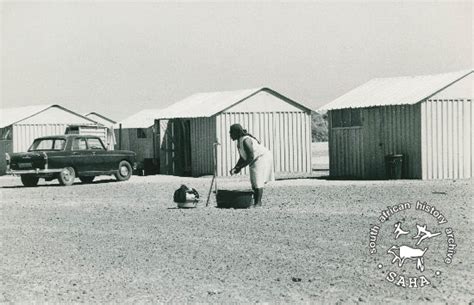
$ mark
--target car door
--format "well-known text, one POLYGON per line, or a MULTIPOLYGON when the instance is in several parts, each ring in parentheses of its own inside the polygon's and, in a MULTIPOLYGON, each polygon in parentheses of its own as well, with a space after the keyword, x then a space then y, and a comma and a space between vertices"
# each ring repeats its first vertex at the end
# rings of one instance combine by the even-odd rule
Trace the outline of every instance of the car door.
POLYGON ((87 138, 87 143, 88 149, 91 154, 90 159, 90 163, 91 171, 100 172, 106 172, 111 170, 110 166, 108 163, 107 152, 104 145, 99 138, 92 137, 87 138))
POLYGON ((73 139, 73 142, 71 148, 71 157, 72 163, 75 169, 76 169, 77 175, 83 174, 89 172, 92 168, 90 162, 90 158, 92 154, 90 150, 88 150, 87 146, 87 142, 85 137, 78 137, 73 139))

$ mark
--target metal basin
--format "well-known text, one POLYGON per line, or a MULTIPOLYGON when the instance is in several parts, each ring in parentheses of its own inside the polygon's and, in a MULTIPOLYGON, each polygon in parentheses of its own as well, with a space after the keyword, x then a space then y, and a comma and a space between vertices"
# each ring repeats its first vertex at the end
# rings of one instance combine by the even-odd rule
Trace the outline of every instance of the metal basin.
POLYGON ((216 198, 217 202, 217 207, 221 208, 225 208, 244 209, 249 208, 253 203, 253 191, 226 190, 218 190, 216 198))

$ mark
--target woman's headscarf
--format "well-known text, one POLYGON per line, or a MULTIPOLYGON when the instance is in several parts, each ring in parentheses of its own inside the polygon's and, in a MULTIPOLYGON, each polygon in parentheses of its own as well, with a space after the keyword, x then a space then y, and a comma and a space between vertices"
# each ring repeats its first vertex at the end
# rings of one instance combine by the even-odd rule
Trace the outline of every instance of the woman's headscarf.
POLYGON ((230 126, 230 131, 236 133, 234 134, 238 135, 238 138, 240 138, 243 136, 249 136, 253 138, 260 144, 260 141, 257 139, 252 135, 248 133, 246 129, 245 129, 239 124, 237 123, 230 126))

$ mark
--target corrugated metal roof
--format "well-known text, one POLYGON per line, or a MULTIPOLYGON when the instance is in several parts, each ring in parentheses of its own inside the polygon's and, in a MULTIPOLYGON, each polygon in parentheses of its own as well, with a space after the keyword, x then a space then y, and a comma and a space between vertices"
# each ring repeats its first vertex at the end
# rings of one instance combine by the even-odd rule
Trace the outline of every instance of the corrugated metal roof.
POLYGON ((65 108, 61 106, 57 105, 49 104, 51 105, 39 105, 9 108, 0 109, 0 129, 22 121, 44 111, 52 107, 56 107, 63 110, 78 116, 79 117, 91 122, 92 123, 96 123, 88 118, 65 108))
MULTIPOLYGON (((431 75, 387 78, 379 78, 373 79, 359 87, 352 90, 322 107, 318 110, 330 110, 348 108, 358 108, 378 106, 396 105, 415 104, 424 100, 444 89, 473 72, 473 69, 435 75, 431 75)), ((462 97, 452 97, 456 99, 462 97)))
POLYGON ((307 111, 311 111, 309 108, 286 97, 266 87, 262 87, 258 88, 248 89, 243 90, 215 92, 199 93, 190 96, 162 110, 159 119, 186 118, 210 117, 219 113, 239 103, 263 90, 275 95, 294 105, 304 109, 307 111))
POLYGON ((121 121, 114 125, 114 128, 119 128, 119 124, 122 124, 122 128, 148 128, 154 125, 154 121, 160 116, 161 110, 159 109, 145 109, 134 114, 121 121))

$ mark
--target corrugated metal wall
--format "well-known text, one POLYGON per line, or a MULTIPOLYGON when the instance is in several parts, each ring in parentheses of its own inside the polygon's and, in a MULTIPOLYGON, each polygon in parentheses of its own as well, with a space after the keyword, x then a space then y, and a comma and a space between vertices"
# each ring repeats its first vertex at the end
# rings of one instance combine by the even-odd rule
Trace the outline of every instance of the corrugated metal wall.
POLYGON ((13 125, 13 152, 25 152, 31 145, 34 139, 39 137, 53 135, 57 135, 64 134, 68 124, 19 124, 17 125, 13 125))
MULTIPOLYGON (((146 134, 146 138, 138 138, 137 133, 138 133, 137 128, 122 128, 122 139, 121 150, 127 150, 133 151, 137 154, 136 156, 137 162, 143 162, 145 158, 154 158, 153 143, 153 138, 154 134, 153 131, 153 127, 148 128, 143 128, 146 134)), ((119 129, 115 129, 115 138, 118 139, 114 149, 119 149, 119 129)), ((158 149, 156 153, 158 159, 158 149)))
POLYGON ((336 177, 351 177, 362 178, 364 174, 363 140, 361 127, 348 127, 344 128, 332 128, 329 133, 330 175, 336 177))
POLYGON ((215 116, 210 118, 196 118, 190 120, 191 126, 191 156, 192 176, 213 175, 213 144, 216 140, 216 120, 215 116))
POLYGON ((106 127, 96 126, 80 126, 79 129, 79 134, 82 135, 90 135, 100 137, 105 146, 107 147, 108 142, 107 141, 107 129, 106 127))
POLYGON ((390 106, 366 108, 362 109, 362 127, 332 128, 332 111, 329 112, 330 125, 329 136, 330 175, 336 177, 352 177, 366 179, 382 179, 386 178, 385 169, 385 156, 389 154, 403 154, 402 172, 403 178, 421 178, 421 149, 420 136, 421 132, 420 105, 398 105, 390 106))
MULTIPOLYGON (((217 136, 221 144, 217 149, 218 175, 223 176, 227 176, 239 158, 236 143, 232 141, 229 135, 229 129, 232 124, 239 123, 258 139, 266 147, 273 153, 275 170, 276 173, 311 173, 311 115, 304 112, 254 112, 250 113, 242 112, 227 112, 221 114, 216 117, 217 136)), ((244 169, 242 174, 248 174, 248 169, 244 169)))
POLYGON ((420 105, 399 105, 369 108, 363 110, 363 129, 365 168, 364 178, 375 179, 382 179, 386 178, 385 169, 385 156, 391 154, 404 154, 402 166, 402 178, 411 179, 421 178, 421 141, 420 136, 421 132, 420 105))
POLYGON ((474 176, 473 171, 473 155, 474 151, 473 144, 473 109, 471 100, 429 100, 421 104, 421 111, 422 131, 421 135, 422 151, 422 169, 423 179, 455 179, 470 178, 474 176))

